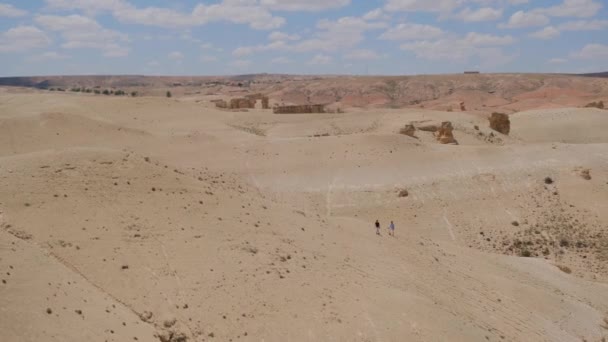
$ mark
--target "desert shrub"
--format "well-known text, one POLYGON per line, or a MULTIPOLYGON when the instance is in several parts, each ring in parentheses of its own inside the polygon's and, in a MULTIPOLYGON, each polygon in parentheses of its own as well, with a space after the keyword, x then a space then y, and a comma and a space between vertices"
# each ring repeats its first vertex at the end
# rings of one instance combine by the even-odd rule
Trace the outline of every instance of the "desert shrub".
POLYGON ((169 91, 166 92, 166 97, 169 98, 173 97, 172 96, 171 92, 169 91))
POLYGON ((56 91, 56 89, 54 88, 50 88, 49 91, 56 91))
POLYGON ((64 92, 66 90, 62 88, 57 88, 57 92, 58 91, 64 92))
POLYGON ((114 95, 118 96, 122 96, 126 94, 123 90, 118 90, 114 92, 114 95))
POLYGON ((110 91, 106 89, 102 91, 103 95, 110 95, 110 91))
POLYGON ((569 267, 562 265, 557 265, 557 266, 561 271, 565 273, 570 274, 572 273, 572 271, 569 267))
POLYGON ((135 97, 139 94, 135 91, 132 91, 131 94, 132 97, 135 97))
POLYGON ((546 177, 544 180, 545 184, 553 184, 553 181, 551 177, 546 177))
POLYGON ((71 88, 71 91, 74 92, 79 92, 82 90, 79 88, 71 88))
POLYGON ((521 250, 520 255, 522 257, 531 257, 532 255, 530 251, 526 249, 522 249, 524 250, 521 250))
POLYGON ((571 242, 567 239, 565 238, 561 238, 563 239, 560 239, 559 243, 560 247, 569 247, 570 243, 571 242))
POLYGON ((398 197, 402 198, 404 197, 408 197, 409 195, 409 194, 408 190, 404 189, 400 189, 398 193, 398 197))
POLYGON ((97 89, 95 89, 94 92, 96 94, 101 94, 101 91, 97 89))
POLYGON ((91 91, 93 90, 88 88, 84 90, 84 92, 89 93, 93 92, 91 91))

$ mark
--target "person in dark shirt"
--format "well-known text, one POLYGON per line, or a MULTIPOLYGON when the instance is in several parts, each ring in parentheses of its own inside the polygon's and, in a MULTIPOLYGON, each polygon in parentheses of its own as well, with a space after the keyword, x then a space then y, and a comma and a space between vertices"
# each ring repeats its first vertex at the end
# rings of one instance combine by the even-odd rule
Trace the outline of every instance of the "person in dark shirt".
POLYGON ((380 235, 380 224, 378 220, 375 221, 376 233, 378 235, 380 235))

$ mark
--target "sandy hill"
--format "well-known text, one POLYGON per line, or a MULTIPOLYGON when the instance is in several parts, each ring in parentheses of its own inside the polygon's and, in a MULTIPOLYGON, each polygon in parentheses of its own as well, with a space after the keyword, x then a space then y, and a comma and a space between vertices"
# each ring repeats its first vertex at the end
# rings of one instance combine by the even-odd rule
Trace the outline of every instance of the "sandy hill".
MULTIPOLYGON (((5 339, 15 341, 359 341, 600 341, 608 337, 608 141, 605 134, 608 112, 591 108, 539 109, 512 114, 509 137, 489 129, 487 119, 474 111, 452 112, 415 108, 353 109, 344 114, 278 115, 259 109, 242 112, 218 111, 205 95, 176 97, 107 97, 88 94, 0 88, 0 325, 5 339), (451 121, 458 145, 439 144, 433 133, 423 128, 451 121), (416 127, 413 137, 397 133, 408 123, 416 127), (397 227, 395 236, 388 236, 387 226, 392 219, 397 227), (373 223, 378 218, 383 225, 377 236, 373 223)), ((335 79, 314 82, 343 82, 335 79)))

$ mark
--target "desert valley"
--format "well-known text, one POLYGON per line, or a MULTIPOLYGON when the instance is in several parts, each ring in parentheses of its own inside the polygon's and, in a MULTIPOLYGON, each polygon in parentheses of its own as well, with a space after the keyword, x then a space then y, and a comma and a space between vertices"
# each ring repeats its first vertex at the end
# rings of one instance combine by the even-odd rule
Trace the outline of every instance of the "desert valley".
POLYGON ((78 76, 0 79, 0 325, 4 341, 522 341, 606 341, 608 337, 608 109, 608 77, 553 74, 486 74, 395 77, 259 75, 227 77, 78 76), (275 114, 277 106, 307 106, 322 105, 324 113, 307 113, 275 114), (233 99, 253 99, 250 108, 229 105, 233 99), (393 237, 387 228, 392 220, 396 229, 393 237), (260 97, 268 98, 268 108, 262 108, 260 97), (380 220, 380 234, 376 235, 375 220, 380 220))

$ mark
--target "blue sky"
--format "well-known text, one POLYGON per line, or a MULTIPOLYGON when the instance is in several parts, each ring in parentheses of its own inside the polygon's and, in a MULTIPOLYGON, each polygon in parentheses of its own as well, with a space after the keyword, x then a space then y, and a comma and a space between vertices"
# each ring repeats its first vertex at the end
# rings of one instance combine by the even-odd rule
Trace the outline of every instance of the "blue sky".
POLYGON ((608 3, 604 0, 252 0, 20 0, 0 1, 0 76, 84 74, 211 75, 255 73, 340 74, 412 74, 459 73, 466 69, 486 72, 588 72, 608 70, 608 3))

